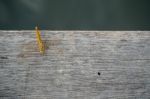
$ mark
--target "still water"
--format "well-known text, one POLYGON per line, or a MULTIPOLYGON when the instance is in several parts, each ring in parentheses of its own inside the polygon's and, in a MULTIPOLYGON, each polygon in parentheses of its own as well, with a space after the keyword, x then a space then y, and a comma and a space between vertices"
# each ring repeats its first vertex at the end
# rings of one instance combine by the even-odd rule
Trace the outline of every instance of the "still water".
POLYGON ((41 27, 43 29, 56 30, 70 30, 74 29, 79 30, 112 30, 110 29, 117 30, 150 30, 150 5, 149 7, 150 1, 148 0, 0 0, 0 29, 33 29, 37 25, 41 27))

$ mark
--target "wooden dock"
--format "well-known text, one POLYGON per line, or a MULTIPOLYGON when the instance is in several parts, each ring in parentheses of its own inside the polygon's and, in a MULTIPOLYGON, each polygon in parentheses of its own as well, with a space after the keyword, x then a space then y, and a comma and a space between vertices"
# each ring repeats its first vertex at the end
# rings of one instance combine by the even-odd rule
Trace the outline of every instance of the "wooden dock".
POLYGON ((0 31, 0 99, 150 99, 150 31, 42 31, 42 38, 45 45, 46 50, 44 55, 40 54, 37 44, 36 39, 35 31, 0 31))

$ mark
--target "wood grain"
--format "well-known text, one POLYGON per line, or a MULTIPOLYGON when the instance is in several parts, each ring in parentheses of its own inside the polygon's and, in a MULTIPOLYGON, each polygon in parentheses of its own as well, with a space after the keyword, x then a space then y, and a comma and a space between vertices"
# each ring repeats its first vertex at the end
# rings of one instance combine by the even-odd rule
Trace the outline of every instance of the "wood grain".
POLYGON ((42 56, 38 50, 36 39, 35 31, 0 31, 0 99, 150 99, 150 31, 42 31, 42 38, 46 47, 46 52, 42 56))

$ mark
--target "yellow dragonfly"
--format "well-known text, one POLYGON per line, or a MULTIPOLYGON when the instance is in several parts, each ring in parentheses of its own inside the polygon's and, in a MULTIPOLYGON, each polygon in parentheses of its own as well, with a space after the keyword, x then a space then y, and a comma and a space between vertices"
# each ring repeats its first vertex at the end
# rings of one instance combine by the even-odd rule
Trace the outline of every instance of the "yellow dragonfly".
POLYGON ((39 27, 35 27, 36 33, 36 37, 39 49, 40 53, 43 54, 44 54, 45 50, 45 48, 43 42, 41 38, 41 34, 38 28, 39 27))

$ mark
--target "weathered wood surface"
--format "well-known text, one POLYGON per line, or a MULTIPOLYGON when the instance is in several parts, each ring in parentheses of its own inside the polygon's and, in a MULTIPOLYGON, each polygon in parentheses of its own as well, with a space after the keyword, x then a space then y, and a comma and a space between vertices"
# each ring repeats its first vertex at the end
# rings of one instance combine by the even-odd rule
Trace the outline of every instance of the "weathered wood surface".
POLYGON ((0 31, 0 99, 150 99, 150 32, 148 31, 84 31, 42 31, 42 37, 44 40, 46 47, 46 51, 45 55, 42 55, 38 52, 35 35, 35 31, 0 31), (102 74, 98 76, 98 72, 102 74))

